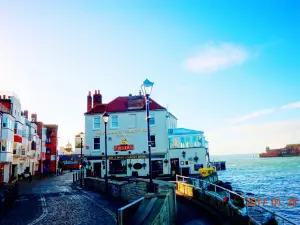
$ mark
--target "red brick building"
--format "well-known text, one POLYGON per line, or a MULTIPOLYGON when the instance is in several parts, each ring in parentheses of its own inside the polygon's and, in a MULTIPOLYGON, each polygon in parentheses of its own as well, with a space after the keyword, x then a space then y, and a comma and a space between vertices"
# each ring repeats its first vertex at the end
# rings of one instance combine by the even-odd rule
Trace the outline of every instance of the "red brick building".
POLYGON ((55 172, 57 168, 57 153, 58 135, 57 137, 58 129, 58 125, 52 124, 44 124, 44 126, 46 129, 46 152, 45 161, 43 164, 43 171, 48 172, 55 172))

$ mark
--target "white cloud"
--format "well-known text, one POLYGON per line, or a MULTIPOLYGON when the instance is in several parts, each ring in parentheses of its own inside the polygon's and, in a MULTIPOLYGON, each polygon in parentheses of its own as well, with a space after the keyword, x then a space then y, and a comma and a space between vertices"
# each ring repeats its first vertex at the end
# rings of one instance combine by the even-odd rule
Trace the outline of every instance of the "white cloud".
POLYGON ((293 109, 300 108, 300 101, 296 102, 295 102, 282 106, 281 109, 293 109))
POLYGON ((220 44, 210 43, 202 48, 199 53, 185 60, 184 65, 187 69, 193 72, 202 73, 211 73, 223 69, 239 65, 246 61, 249 58, 250 54, 244 47, 235 44, 229 43, 224 43, 220 44))
POLYGON ((210 148, 210 152, 214 154, 215 153, 224 154, 255 153, 264 152, 267 145, 271 148, 278 148, 283 147, 287 144, 300 143, 300 120, 295 120, 293 121, 286 121, 276 122, 262 123, 243 125, 236 126, 224 128, 224 129, 209 133, 210 148))
POLYGON ((259 117, 264 116, 270 114, 274 112, 274 109, 265 109, 261 110, 255 111, 249 114, 239 117, 232 119, 231 121, 235 123, 239 123, 243 122, 259 117))

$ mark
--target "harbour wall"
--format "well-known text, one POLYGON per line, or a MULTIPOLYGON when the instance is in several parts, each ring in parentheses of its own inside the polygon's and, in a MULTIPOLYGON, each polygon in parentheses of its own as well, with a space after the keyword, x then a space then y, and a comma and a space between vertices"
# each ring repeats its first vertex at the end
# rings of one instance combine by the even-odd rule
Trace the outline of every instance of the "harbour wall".
MULTIPOLYGON (((119 181, 109 180, 108 191, 109 195, 110 195, 121 200, 128 205, 118 210, 118 225, 134 224, 138 224, 137 222, 150 225, 168 225, 175 224, 177 214, 176 195, 176 185, 167 181, 153 180, 155 187, 155 193, 147 193, 147 187, 149 180, 139 178, 136 178, 125 181, 119 181)), ((105 194, 105 180, 100 178, 87 177, 85 180, 85 187, 105 194)))

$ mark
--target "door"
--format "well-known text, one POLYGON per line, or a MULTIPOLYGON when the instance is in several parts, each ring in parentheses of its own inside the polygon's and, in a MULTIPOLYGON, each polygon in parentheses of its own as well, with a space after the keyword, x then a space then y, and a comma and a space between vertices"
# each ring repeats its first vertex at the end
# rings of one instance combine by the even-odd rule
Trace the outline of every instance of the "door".
POLYGON ((180 174, 179 167, 179 158, 175 158, 171 159, 171 176, 176 176, 176 174, 180 174))
POLYGON ((93 165, 94 168, 93 168, 95 176, 97 177, 101 177, 101 162, 97 162, 99 163, 94 163, 94 167, 93 165))

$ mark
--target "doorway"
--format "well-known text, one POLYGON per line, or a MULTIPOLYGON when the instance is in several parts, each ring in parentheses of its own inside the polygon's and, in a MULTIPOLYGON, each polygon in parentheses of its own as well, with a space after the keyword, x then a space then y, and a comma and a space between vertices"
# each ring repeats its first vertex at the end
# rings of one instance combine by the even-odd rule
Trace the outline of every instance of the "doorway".
POLYGON ((97 162, 99 163, 94 163, 93 165, 93 169, 95 177, 101 177, 101 162, 97 162))
POLYGON ((179 158, 174 158, 172 159, 171 160, 171 176, 177 176, 175 175, 180 173, 179 168, 179 158))

